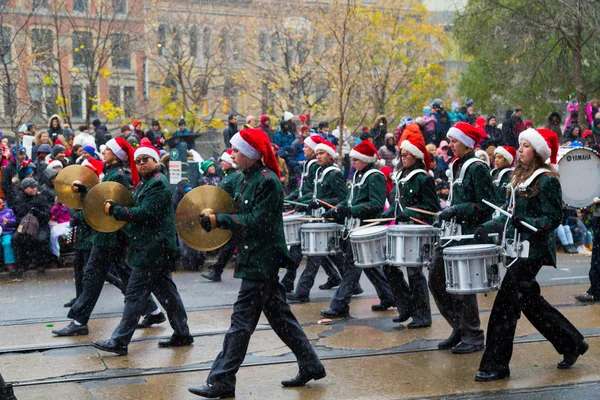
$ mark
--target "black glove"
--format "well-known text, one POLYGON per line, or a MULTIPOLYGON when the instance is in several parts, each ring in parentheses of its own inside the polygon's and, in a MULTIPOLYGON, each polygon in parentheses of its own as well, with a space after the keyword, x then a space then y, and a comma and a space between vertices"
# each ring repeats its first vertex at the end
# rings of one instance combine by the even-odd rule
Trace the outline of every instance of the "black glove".
POLYGON ((338 214, 337 210, 332 208, 324 212, 322 216, 324 218, 329 218, 336 219, 338 218, 338 214))
POLYGON ((203 229, 207 232, 209 232, 213 229, 212 228, 211 222, 209 216, 205 215, 206 214, 202 214, 200 215, 201 221, 201 225, 203 229))
POLYGON ((396 223, 404 223, 409 222, 411 221, 410 217, 403 214, 401 214, 397 216, 395 220, 396 223))
POLYGON ((488 238, 488 232, 482 225, 475 229, 474 236, 475 241, 482 243, 482 242, 486 242, 488 238))
POLYGON ((88 190, 87 188, 84 184, 78 183, 73 183, 73 185, 72 186, 77 188, 78 189, 78 193, 85 194, 89 191, 88 190))
POLYGON ((524 227, 525 228, 521 223, 521 221, 524 221, 524 217, 523 219, 522 217, 517 215, 513 215, 512 219, 512 223, 513 227, 516 231, 523 231, 524 227))
POLYGON ((442 220, 450 220, 455 217, 457 216, 457 211, 455 207, 453 206, 452 206, 445 209, 439 214, 439 218, 442 220))
POLYGON ((341 206, 337 206, 337 214, 341 217, 346 217, 351 216, 351 209, 349 206, 343 205, 339 205, 341 206))
POLYGON ((314 210, 322 207, 321 203, 315 200, 314 200, 308 203, 308 209, 310 210, 314 210))
POLYGON ((294 209, 299 212, 305 212, 308 208, 307 206, 301 205, 295 205, 295 208, 294 209))
POLYGON ((113 216, 113 212, 115 204, 115 202, 111 200, 108 200, 105 202, 110 204, 110 206, 108 212, 109 215, 112 216, 113 216))

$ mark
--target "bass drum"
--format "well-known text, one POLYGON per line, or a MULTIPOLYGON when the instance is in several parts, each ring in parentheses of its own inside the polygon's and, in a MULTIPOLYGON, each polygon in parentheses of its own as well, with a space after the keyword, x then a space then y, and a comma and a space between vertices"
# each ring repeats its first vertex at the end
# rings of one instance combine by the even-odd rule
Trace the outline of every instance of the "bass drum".
POLYGON ((593 204, 594 197, 600 197, 600 158, 594 150, 582 147, 561 147, 558 152, 559 178, 562 189, 562 198, 564 203, 570 207, 579 208, 587 207, 593 204))

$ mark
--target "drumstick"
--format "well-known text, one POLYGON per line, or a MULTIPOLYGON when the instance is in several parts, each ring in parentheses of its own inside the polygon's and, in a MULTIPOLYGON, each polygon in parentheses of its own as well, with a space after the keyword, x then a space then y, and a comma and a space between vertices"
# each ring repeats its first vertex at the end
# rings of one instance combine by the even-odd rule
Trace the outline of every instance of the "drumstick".
POLYGON ((301 206, 306 207, 308 207, 308 205, 301 203, 289 200, 286 200, 285 203, 293 205, 301 206))
MULTIPOLYGON (((473 234, 465 234, 467 235, 462 235, 450 236, 440 237, 440 239, 445 240, 456 240, 458 241, 463 240, 474 239, 475 235, 473 234)), ((500 235, 497 233, 491 233, 487 235, 489 236, 487 237, 496 237, 500 235)))
POLYGON ((423 225, 431 226, 431 225, 425 222, 413 217, 410 217, 411 221, 412 219, 413 221, 423 225))
POLYGON ((375 222, 365 225, 352 229, 349 231, 350 233, 355 231, 370 227, 374 226, 379 224, 379 222, 375 222))
POLYGON ((334 206, 322 200, 318 199, 315 199, 322 204, 327 206, 333 209, 337 210, 337 206, 334 206))
POLYGON ((302 221, 318 221, 329 220, 333 220, 333 218, 326 218, 308 217, 300 217, 302 218, 297 218, 297 220, 302 221))
POLYGON ((296 212, 296 210, 291 210, 287 212, 285 212, 281 215, 283 216, 287 216, 292 214, 296 212))
POLYGON ((440 214, 438 213, 437 213, 421 209, 414 207, 405 207, 406 209, 417 212, 423 214, 434 216, 438 216, 440 214))
POLYGON ((394 218, 381 218, 377 219, 367 219, 363 221, 365 222, 388 222, 393 221, 396 219, 394 218))
MULTIPOLYGON (((482 202, 492 208, 501 213, 511 219, 513 215, 492 203, 482 198, 482 202)), ((520 221, 521 224, 527 228, 534 232, 538 232, 538 229, 531 225, 523 221, 520 221)))

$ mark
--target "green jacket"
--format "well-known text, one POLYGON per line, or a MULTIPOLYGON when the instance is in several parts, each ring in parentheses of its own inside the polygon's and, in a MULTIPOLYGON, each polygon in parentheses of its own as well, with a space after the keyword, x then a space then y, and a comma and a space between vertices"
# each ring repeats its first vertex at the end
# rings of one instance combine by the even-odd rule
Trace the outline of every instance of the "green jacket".
POLYGON ((491 175, 493 183, 494 195, 494 199, 493 203, 498 206, 501 206, 505 204, 507 195, 507 185, 509 184, 512 174, 509 167, 502 170, 495 169, 491 171, 491 175), (507 169, 510 171, 504 173, 501 179, 497 182, 500 172, 505 170, 507 169))
POLYGON ((397 205, 398 200, 403 209, 402 213, 404 216, 416 218, 431 224, 435 221, 435 217, 406 209, 405 207, 414 207, 433 212, 439 211, 440 205, 436 190, 434 178, 432 176, 422 173, 418 173, 405 183, 401 180, 405 178, 416 168, 402 169, 399 179, 396 182, 392 197, 390 200, 391 205, 383 214, 383 218, 395 218, 401 210, 397 205))
POLYGON ((286 200, 295 200, 300 198, 306 194, 312 192, 314 189, 314 181, 316 174, 316 172, 319 166, 314 158, 306 161, 303 167, 303 171, 301 177, 301 182, 297 189, 292 192, 292 193, 285 197, 286 200))
MULTIPOLYGON (((128 228, 126 227, 116 232, 106 233, 93 231, 92 238, 92 242, 93 246, 103 248, 112 248, 126 246, 129 242, 128 233, 128 228)), ((112 165, 105 165, 104 170, 104 177, 102 182, 117 182, 123 185, 128 189, 130 189, 130 181, 121 164, 119 163, 112 165)))
POLYGON ((216 218, 218 227, 231 230, 238 245, 238 259, 234 277, 259 281, 278 279, 279 268, 295 265, 289 256, 284 234, 282 213, 283 209, 283 188, 276 174, 259 162, 244 172, 245 176, 236 199, 238 210, 237 214, 218 214, 216 218))
POLYGON ((222 180, 220 184, 220 188, 224 189, 232 198, 235 198, 239 190, 239 188, 244 176, 242 172, 238 169, 232 168, 226 172, 225 176, 222 180))
MULTIPOLYGON (((310 202, 313 198, 317 198, 327 203, 334 205, 346 198, 347 194, 347 189, 345 179, 342 173, 339 169, 330 169, 323 177, 323 174, 329 166, 317 168, 313 184, 313 188, 307 193, 300 197, 297 201, 306 203, 310 202)), ((326 209, 329 208, 325 206, 326 209)))
POLYGON ((92 229, 87 223, 84 217, 82 209, 76 210, 71 209, 72 223, 75 228, 75 250, 91 250, 92 246, 92 229))
POLYGON ((361 186, 361 182, 364 175, 369 171, 376 168, 370 163, 364 170, 356 172, 353 179, 352 185, 345 200, 339 203, 339 205, 347 206, 351 206, 351 216, 362 220, 366 219, 379 218, 383 211, 386 199, 386 179, 383 173, 378 172, 372 173, 368 176, 361 186))
MULTIPOLYGON (((524 193, 517 191, 515 195, 515 202, 514 213, 524 218, 525 221, 539 230, 535 233, 522 226, 518 228, 522 239, 530 242, 529 254, 528 258, 539 262, 544 265, 556 266, 555 231, 562 219, 562 195, 560 182, 551 172, 537 177, 524 193)), ((482 225, 490 232, 497 232, 502 234, 507 217, 502 215, 482 225)), ((511 219, 508 223, 507 238, 514 238, 514 229, 511 219)), ((503 207, 507 209, 509 200, 508 199, 503 207)))
POLYGON ((131 242, 128 253, 128 263, 133 266, 144 268, 165 268, 170 269, 179 258, 180 253, 176 235, 174 211, 172 200, 172 195, 170 183, 164 175, 157 171, 148 177, 143 177, 134 190, 133 195, 136 204, 132 207, 112 206, 112 214, 115 219, 128 222, 131 242))
MULTIPOLYGON (((452 164, 454 181, 453 184, 453 194, 452 205, 457 209, 457 221, 462 227, 462 234, 472 234, 477 227, 490 219, 493 213, 493 209, 482 202, 483 199, 492 202, 494 201, 494 194, 492 182, 488 167, 482 163, 477 162, 470 165, 465 173, 463 183, 459 185, 456 181, 459 177, 461 168, 465 161, 471 158, 477 158, 472 151, 471 153, 456 161, 452 164)), ((461 241, 460 244, 468 244, 468 241, 461 241)))

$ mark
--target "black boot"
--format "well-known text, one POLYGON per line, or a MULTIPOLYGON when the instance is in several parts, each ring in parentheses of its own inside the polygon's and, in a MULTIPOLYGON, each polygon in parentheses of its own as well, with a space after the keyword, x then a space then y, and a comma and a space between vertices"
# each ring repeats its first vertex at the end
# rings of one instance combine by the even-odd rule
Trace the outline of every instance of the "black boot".
POLYGON ((327 280, 327 282, 325 284, 319 285, 319 289, 324 290, 329 290, 334 288, 340 285, 341 284, 341 280, 337 279, 335 280, 327 280))
POLYGON ((310 301, 309 297, 302 297, 298 295, 295 293, 287 293, 286 296, 289 303, 305 303, 310 301))
POLYGON ((227 389, 222 387, 216 386, 210 384, 206 384, 199 387, 192 387, 188 388, 188 391, 193 394, 207 398, 218 398, 222 399, 235 397, 235 389, 227 389))
POLYGON ((564 359, 558 363, 557 368, 560 369, 567 369, 573 366, 576 362, 579 356, 585 354, 589 348, 589 345, 584 341, 583 341, 574 352, 570 353, 564 354, 564 359))
POLYGON ((182 347, 191 345, 194 341, 194 339, 191 335, 189 336, 178 336, 172 335, 169 339, 161 341, 158 342, 158 346, 163 348, 170 347, 182 347))
POLYGON ((76 302, 77 298, 73 298, 73 299, 63 305, 66 308, 71 308, 74 304, 76 302))
POLYGON ((439 342, 438 345, 438 349, 450 349, 457 345, 461 342, 461 335, 460 331, 456 330, 454 330, 450 336, 450 337, 446 339, 439 342))
POLYGON ((342 318, 350 316, 348 311, 341 312, 338 312, 330 308, 328 308, 320 311, 321 315, 328 318, 342 318))
POLYGON ((479 382, 489 382, 504 379, 506 379, 510 377, 510 373, 509 371, 499 372, 489 372, 481 371, 476 374, 475 380, 479 382))
POLYGON ((97 341, 92 343, 92 346, 97 349, 107 352, 115 353, 120 356, 127 355, 128 350, 127 346, 121 345, 118 344, 111 339, 104 341, 97 341))
POLYGON ((320 371, 309 373, 311 372, 299 372, 297 376, 294 378, 282 381, 281 384, 285 387, 298 387, 303 386, 309 381, 314 379, 315 381, 323 378, 326 376, 326 372, 323 367, 320 371))
POLYGON ((221 280, 221 275, 219 274, 217 274, 213 271, 212 271, 205 273, 201 273, 201 276, 209 281, 214 282, 220 282, 221 280))
POLYGON ((72 321, 68 326, 59 330, 54 330, 51 332, 57 336, 73 336, 88 335, 89 333, 87 325, 77 325, 72 321))
POLYGON ((148 328, 152 326, 153 325, 160 324, 166 321, 166 318, 163 312, 159 312, 161 313, 155 315, 149 314, 146 315, 142 321, 137 326, 137 328, 148 328))

